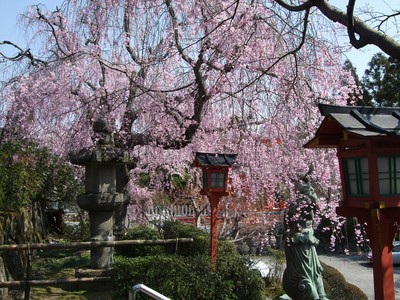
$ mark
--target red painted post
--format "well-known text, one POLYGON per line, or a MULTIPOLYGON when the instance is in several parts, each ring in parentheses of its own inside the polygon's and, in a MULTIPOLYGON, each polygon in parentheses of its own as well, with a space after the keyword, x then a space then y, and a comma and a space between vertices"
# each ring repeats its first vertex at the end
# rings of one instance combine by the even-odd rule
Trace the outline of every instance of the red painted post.
POLYGON ((395 300, 394 287, 393 264, 392 250, 393 246, 393 242, 397 228, 395 225, 395 221, 399 219, 400 213, 399 208, 381 209, 377 208, 367 209, 344 207, 338 207, 336 210, 339 215, 350 217, 351 216, 356 216, 360 223, 367 223, 366 229, 368 237, 370 238, 370 245, 373 255, 374 290, 375 300, 395 300))
POLYGON ((214 271, 216 270, 217 254, 218 232, 218 226, 217 222, 218 214, 218 206, 220 198, 220 196, 216 193, 211 193, 208 195, 209 199, 211 208, 211 244, 210 248, 212 263, 214 271))
POLYGON ((237 155, 235 154, 229 154, 207 153, 196 152, 196 156, 194 161, 193 166, 202 168, 203 176, 202 180, 203 182, 203 187, 199 194, 208 195, 211 209, 211 226, 210 230, 211 235, 210 248, 213 269, 216 270, 217 254, 218 230, 218 226, 217 222, 218 218, 218 204, 221 197, 229 195, 228 186, 228 174, 229 168, 233 166, 237 155))
POLYGON ((372 250, 373 256, 374 291, 375 300, 394 300, 395 298, 394 288, 393 265, 392 251, 394 238, 396 230, 393 220, 381 210, 377 209, 372 211, 371 219, 367 223, 367 233, 370 238, 370 245, 372 250))

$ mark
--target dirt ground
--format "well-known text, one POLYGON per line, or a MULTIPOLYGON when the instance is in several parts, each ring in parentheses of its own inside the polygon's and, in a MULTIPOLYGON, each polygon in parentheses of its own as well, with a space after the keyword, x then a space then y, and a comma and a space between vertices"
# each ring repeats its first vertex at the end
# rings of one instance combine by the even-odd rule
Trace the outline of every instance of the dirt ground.
MULTIPOLYGON (((97 283, 91 283, 84 286, 70 285, 66 286, 60 286, 32 287, 30 291, 30 300, 62 300, 66 299, 81 300, 112 300, 112 295, 111 284, 97 283)), ((10 289, 8 297, 3 300, 9 300, 24 299, 23 289, 17 290, 10 289)))

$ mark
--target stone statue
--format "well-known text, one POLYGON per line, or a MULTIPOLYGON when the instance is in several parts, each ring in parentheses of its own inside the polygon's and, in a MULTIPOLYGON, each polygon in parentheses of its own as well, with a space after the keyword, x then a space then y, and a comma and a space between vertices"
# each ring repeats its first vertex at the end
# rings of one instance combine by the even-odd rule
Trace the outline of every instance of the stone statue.
POLYGON ((325 293, 322 278, 322 267, 317 255, 315 246, 320 242, 314 235, 313 224, 314 216, 317 206, 318 199, 308 181, 305 181, 299 188, 299 196, 296 202, 289 206, 286 213, 287 239, 285 249, 285 253, 287 266, 283 275, 283 287, 287 295, 282 296, 280 299, 309 300, 319 299, 324 300, 328 300, 325 293))

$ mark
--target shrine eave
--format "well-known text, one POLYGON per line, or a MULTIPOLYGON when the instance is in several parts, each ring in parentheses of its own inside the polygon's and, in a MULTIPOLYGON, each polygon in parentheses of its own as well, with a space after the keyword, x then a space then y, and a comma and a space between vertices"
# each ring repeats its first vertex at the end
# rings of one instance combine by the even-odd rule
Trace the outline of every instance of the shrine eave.
POLYGON ((309 148, 327 148, 336 147, 341 139, 350 137, 374 139, 374 138, 388 136, 400 138, 400 108, 377 108, 373 107, 345 106, 343 107, 323 104, 319 104, 320 113, 325 117, 317 131, 315 137, 303 146, 309 148))
POLYGON ((200 167, 230 167, 234 165, 236 160, 237 154, 228 154, 214 153, 210 153, 196 152, 195 154, 195 158, 194 165, 200 167))

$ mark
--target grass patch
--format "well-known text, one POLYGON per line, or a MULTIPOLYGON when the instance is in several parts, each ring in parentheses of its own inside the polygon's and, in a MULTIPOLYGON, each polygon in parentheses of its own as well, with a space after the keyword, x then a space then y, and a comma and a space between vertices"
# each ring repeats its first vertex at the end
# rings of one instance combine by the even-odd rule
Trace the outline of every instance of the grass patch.
POLYGON ((75 275, 75 269, 88 267, 90 263, 90 251, 61 251, 59 252, 52 252, 47 255, 46 256, 45 252, 41 253, 39 257, 33 261, 32 268, 32 278, 38 279, 53 278, 73 278, 75 275))
MULTIPOLYGON (((87 268, 90 264, 90 251, 62 250, 39 251, 33 260, 32 267, 32 280, 67 278, 75 278, 75 270, 78 268, 87 268)), ((79 300, 89 299, 94 300, 107 300, 112 299, 112 285, 110 280, 110 283, 74 283, 43 286, 34 286, 30 288, 30 300, 37 300, 47 299, 51 300, 62 300, 66 299, 79 300)), ((23 293, 26 288, 19 288, 15 289, 9 289, 9 295, 6 300, 17 299, 23 299, 23 293)))

